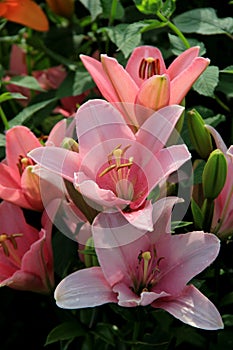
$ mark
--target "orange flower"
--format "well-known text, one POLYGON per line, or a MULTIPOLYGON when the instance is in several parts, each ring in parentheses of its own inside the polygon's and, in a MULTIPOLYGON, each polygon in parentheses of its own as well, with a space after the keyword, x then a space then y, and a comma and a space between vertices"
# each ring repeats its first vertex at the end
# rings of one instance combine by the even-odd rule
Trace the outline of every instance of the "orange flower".
POLYGON ((24 26, 26 26, 35 30, 42 31, 48 31, 49 27, 48 21, 44 13, 38 5, 34 1, 30 0, 4 0, 0 2, 0 17, 6 18, 7 20, 18 23, 24 26))
POLYGON ((70 18, 74 12, 74 0, 46 0, 46 1, 48 5, 55 14, 68 18, 70 18))

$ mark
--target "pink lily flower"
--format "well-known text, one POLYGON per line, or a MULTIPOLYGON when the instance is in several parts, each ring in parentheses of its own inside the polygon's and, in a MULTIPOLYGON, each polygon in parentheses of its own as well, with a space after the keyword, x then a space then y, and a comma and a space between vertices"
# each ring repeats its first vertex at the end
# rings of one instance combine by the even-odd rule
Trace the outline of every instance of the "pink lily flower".
POLYGON ((117 109, 107 102, 102 100, 91 100, 80 107, 76 115, 76 122, 77 136, 79 143, 79 153, 55 147, 38 148, 31 151, 28 155, 34 162, 60 175, 67 180, 73 183, 76 190, 80 192, 89 206, 99 211, 108 210, 120 210, 122 214, 131 224, 146 230, 152 230, 151 209, 151 202, 146 199, 152 189, 188 160, 191 156, 185 145, 177 145, 166 148, 164 147, 180 116, 183 111, 183 107, 175 105, 166 107, 155 113, 145 122, 136 134, 133 133, 117 109))
POLYGON ((206 126, 212 135, 215 141, 217 148, 221 150, 225 155, 228 164, 227 173, 225 184, 222 190, 218 196, 214 201, 214 210, 211 227, 210 231, 214 233, 221 239, 226 239, 233 234, 233 176, 232 178, 233 170, 233 148, 232 144, 228 149, 219 133, 212 126, 206 126))
POLYGON ((133 307, 150 305, 154 308, 160 308, 165 310, 181 321, 192 326, 208 330, 223 328, 221 317, 215 306, 196 288, 192 284, 186 285, 190 280, 212 263, 219 253, 220 245, 219 239, 215 235, 202 232, 203 231, 173 235, 169 233, 172 206, 177 202, 177 198, 170 197, 160 200, 154 204, 153 214, 155 223, 153 232, 149 232, 128 244, 121 244, 121 238, 126 234, 137 235, 137 229, 126 223, 125 219, 117 213, 112 216, 108 215, 96 216, 96 228, 93 232, 93 237, 100 266, 77 271, 68 276, 59 283, 55 290, 55 297, 57 305, 62 308, 73 309, 98 306, 107 303, 117 303, 123 307, 133 307), (119 236, 119 227, 125 227, 127 224, 127 231, 123 228, 119 236))
MULTIPOLYGON (((133 50, 125 69, 118 63, 116 59, 102 54, 101 57, 101 62, 89 56, 80 55, 82 62, 91 75, 104 98, 110 102, 124 102, 144 106, 153 110, 157 110, 165 106, 173 104, 180 104, 183 99, 190 89, 193 84, 210 63, 209 59, 198 57, 199 51, 199 47, 193 47, 187 50, 177 57, 167 69, 162 55, 159 49, 151 46, 140 46, 133 50)), ((136 114, 133 118, 132 109, 124 112, 125 118, 138 128, 142 121, 138 120, 136 114)))
POLYGON ((14 289, 50 294, 54 286, 53 258, 51 240, 52 224, 44 212, 42 219, 42 227, 40 231, 27 224, 24 217, 22 209, 17 206, 4 201, 0 205, 0 219, 1 223, 0 242, 0 287, 7 286, 14 289))
MULTIPOLYGON (((0 171, 1 175, 0 180, 0 198, 24 208, 41 211, 45 208, 41 197, 41 190, 42 182, 36 173, 36 168, 39 173, 38 167, 27 155, 27 153, 34 148, 43 147, 37 137, 25 126, 16 126, 6 131, 6 157, 0 164, 0 171)), ((65 120, 57 123, 51 131, 46 144, 60 146, 61 143, 65 136, 66 130, 65 120)), ((54 195, 55 197, 59 195, 57 189, 51 185, 49 193, 51 199, 54 195)))

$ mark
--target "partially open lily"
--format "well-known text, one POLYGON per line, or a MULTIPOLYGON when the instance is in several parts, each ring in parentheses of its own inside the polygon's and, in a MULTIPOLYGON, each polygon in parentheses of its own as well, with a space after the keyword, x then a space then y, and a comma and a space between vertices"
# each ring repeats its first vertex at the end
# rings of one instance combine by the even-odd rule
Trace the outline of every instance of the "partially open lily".
MULTIPOLYGON (((0 181, 0 198, 24 208, 39 211, 43 211, 44 205, 41 196, 41 189, 42 181, 38 176, 35 170, 38 166, 27 156, 27 153, 34 148, 43 147, 39 140, 30 129, 24 126, 15 126, 6 132, 6 158, 0 162, 0 170, 1 174, 0 181)), ((60 145, 65 136, 66 130, 66 124, 64 119, 54 126, 49 135, 47 141, 48 146, 60 145)), ((59 191, 51 182, 49 194, 50 199, 57 196, 59 191)))
POLYGON ((0 1, 0 17, 6 18, 7 20, 18 23, 38 31, 48 31, 49 25, 47 18, 42 10, 39 5, 35 2, 31 0, 9 0, 5 1, 0 1))
MULTIPOLYGON (((167 105, 176 104, 180 104, 192 85, 209 64, 209 59, 198 57, 199 51, 199 47, 193 47, 187 50, 177 57, 167 69, 164 60, 159 49, 151 46, 140 46, 134 50, 129 59, 125 69, 118 63, 116 59, 103 54, 101 56, 101 62, 89 56, 79 55, 84 65, 89 72, 103 96, 110 102, 125 102, 142 105, 151 109, 157 110, 167 105)), ((142 123, 132 116, 132 110, 128 111, 124 115, 127 120, 132 122, 137 128, 142 123)))
POLYGON ((22 209, 15 205, 3 201, 0 205, 0 219, 1 223, 0 234, 0 287, 7 286, 14 289, 30 291, 40 293, 50 293, 54 286, 54 278, 53 259, 51 239, 52 225, 45 212, 42 217, 42 227, 40 231, 29 225, 25 220, 22 209))

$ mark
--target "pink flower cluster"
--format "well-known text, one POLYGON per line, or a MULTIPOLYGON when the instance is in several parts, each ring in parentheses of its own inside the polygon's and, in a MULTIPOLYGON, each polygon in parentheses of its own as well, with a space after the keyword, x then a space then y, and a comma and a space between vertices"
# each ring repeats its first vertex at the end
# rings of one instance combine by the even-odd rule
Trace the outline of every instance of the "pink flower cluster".
MULTIPOLYGON (((77 271, 63 279, 55 289, 55 298, 58 306, 69 309, 91 307, 107 303, 117 303, 123 307, 130 307, 150 305, 154 308, 162 308, 183 322, 193 326, 209 330, 222 328, 223 324, 218 310, 190 281, 213 262, 219 253, 220 241, 214 234, 198 231, 181 234, 171 234, 172 209, 183 201, 179 198, 166 195, 162 190, 172 174, 177 179, 182 166, 190 161, 191 155, 185 144, 170 143, 174 138, 175 128, 184 110, 180 104, 195 81, 208 65, 210 60, 198 56, 199 48, 195 47, 183 52, 167 69, 159 49, 142 45, 134 50, 125 69, 113 58, 103 55, 100 62, 93 58, 82 55, 81 59, 107 101, 100 99, 89 100, 81 105, 68 129, 64 120, 55 125, 46 141, 40 141, 24 126, 15 127, 6 132, 6 159, 1 163, 0 196, 3 200, 0 209, 2 223, 0 239, 1 285, 41 292, 47 292, 54 288, 51 237, 52 222, 71 238, 77 240, 84 262, 91 239, 97 263, 77 271), (42 213, 42 229, 38 231, 26 224, 21 207, 42 213), (150 195, 155 188, 162 192, 153 201, 150 195), (9 222, 8 215, 16 220, 9 222)), ((35 76, 46 89, 49 76, 37 72, 35 76)))

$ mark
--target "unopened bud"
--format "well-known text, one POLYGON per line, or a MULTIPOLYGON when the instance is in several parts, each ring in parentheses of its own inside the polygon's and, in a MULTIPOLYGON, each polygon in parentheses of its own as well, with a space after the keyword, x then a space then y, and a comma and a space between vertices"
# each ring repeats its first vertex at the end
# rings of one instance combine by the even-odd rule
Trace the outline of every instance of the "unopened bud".
POLYGON ((78 153, 79 151, 79 146, 77 142, 73 139, 68 137, 65 137, 61 145, 61 147, 78 153))
POLYGON ((208 199, 215 199, 220 193, 225 183, 227 174, 227 161, 222 151, 218 149, 215 149, 210 155, 204 168, 202 176, 202 181, 204 197, 208 199))
POLYGON ((205 124, 203 119, 199 113, 198 114, 197 110, 193 109, 187 113, 188 117, 187 120, 187 124, 189 132, 191 142, 194 148, 201 158, 206 159, 212 151, 213 149, 211 137, 209 131, 205 128, 205 124))
POLYGON ((84 262, 86 267, 88 267, 99 266, 98 259, 96 255, 95 249, 94 246, 94 242, 92 237, 90 237, 87 241, 85 247, 85 248, 83 252, 84 256, 84 262))

